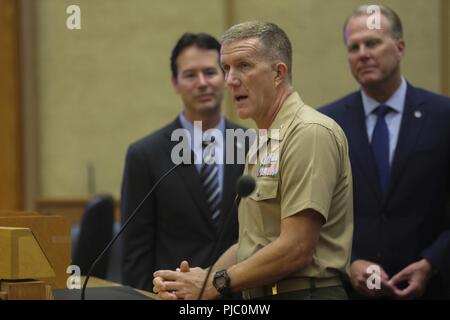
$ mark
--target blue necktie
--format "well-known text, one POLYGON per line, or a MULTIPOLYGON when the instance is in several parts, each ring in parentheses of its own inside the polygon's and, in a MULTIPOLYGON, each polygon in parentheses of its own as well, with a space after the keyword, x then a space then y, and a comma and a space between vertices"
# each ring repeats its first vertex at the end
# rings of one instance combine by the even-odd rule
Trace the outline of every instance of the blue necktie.
POLYGON ((384 194, 387 190, 389 179, 389 173, 390 169, 389 160, 389 131, 385 119, 385 115, 392 110, 389 106, 381 105, 374 110, 374 112, 378 118, 373 132, 372 139, 372 149, 375 161, 377 168, 380 185, 382 191, 384 194))

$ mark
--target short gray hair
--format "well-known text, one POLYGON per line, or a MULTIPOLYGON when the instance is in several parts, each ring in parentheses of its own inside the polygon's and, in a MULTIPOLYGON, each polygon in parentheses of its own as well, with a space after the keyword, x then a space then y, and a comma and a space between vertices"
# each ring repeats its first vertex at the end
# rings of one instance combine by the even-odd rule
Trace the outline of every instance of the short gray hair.
MULTIPOLYGON (((403 39, 403 29, 401 20, 397 13, 389 7, 381 5, 377 5, 379 8, 382 15, 387 18, 390 24, 389 32, 394 40, 399 40, 403 39)), ((343 33, 344 37, 344 42, 346 42, 345 34, 347 26, 351 18, 367 15, 370 15, 368 9, 371 5, 361 5, 353 11, 353 12, 345 21, 343 33)))
POLYGON ((235 25, 228 29, 221 38, 222 45, 242 40, 254 38, 259 39, 263 45, 264 53, 270 61, 280 60, 287 65, 289 82, 292 82, 292 45, 287 35, 280 27, 273 23, 257 21, 250 21, 235 25))

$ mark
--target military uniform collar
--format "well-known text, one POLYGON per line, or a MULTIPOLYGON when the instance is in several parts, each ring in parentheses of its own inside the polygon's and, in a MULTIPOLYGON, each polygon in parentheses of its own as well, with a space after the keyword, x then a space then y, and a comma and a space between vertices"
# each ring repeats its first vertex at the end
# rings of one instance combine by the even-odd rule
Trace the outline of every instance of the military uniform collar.
POLYGON ((269 129, 268 134, 269 138, 281 141, 282 140, 287 129, 293 121, 295 115, 300 107, 304 106, 304 103, 297 92, 293 91, 295 92, 291 93, 282 105, 279 111, 269 129))

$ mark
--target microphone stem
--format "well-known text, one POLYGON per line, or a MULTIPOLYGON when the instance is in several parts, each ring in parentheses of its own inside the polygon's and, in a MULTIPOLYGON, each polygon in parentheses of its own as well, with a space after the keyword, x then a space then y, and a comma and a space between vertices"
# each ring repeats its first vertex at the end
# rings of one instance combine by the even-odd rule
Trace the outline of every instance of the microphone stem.
MULTIPOLYGON (((219 246, 221 244, 223 236, 224 236, 226 227, 229 223, 230 220, 233 213, 233 209, 231 211, 227 217, 225 222, 221 227, 217 240, 213 249, 211 252, 211 257, 214 259, 215 256, 219 246)), ((213 267, 215 263, 214 261, 209 268, 207 274, 205 278, 199 295, 198 300, 201 300, 202 297, 207 283, 213 267)), ((237 208, 240 202, 241 198, 241 196, 237 195, 233 204, 237 208)))
POLYGON ((126 227, 133 219, 137 214, 147 199, 164 178, 177 168, 185 163, 181 162, 173 167, 162 176, 158 180, 140 203, 122 226, 118 232, 108 244, 98 257, 96 259, 91 266, 84 281, 81 293, 81 300, 85 300, 85 292, 89 278, 90 278, 91 274, 99 261, 102 259, 105 254, 114 243, 121 234, 126 227))

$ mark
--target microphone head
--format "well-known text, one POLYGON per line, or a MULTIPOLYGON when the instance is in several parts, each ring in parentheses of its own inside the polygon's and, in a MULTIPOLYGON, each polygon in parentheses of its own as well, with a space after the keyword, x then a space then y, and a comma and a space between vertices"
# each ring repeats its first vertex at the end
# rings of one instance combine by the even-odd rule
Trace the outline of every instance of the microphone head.
POLYGON ((251 176, 247 175, 243 175, 238 178, 236 186, 238 195, 243 198, 248 196, 255 190, 256 186, 256 180, 251 176))

